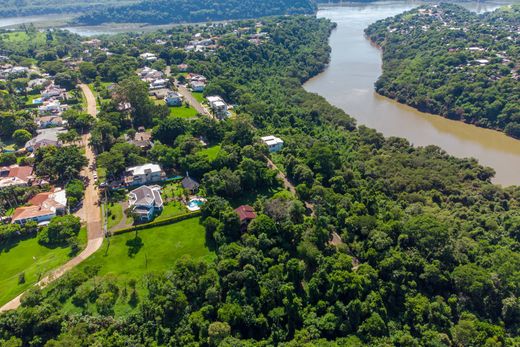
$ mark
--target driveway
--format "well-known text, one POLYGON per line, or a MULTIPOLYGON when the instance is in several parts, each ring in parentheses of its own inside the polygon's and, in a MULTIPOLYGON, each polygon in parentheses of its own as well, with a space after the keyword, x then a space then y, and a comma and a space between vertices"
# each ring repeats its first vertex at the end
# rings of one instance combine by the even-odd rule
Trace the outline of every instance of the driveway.
MULTIPOLYGON (((90 169, 95 159, 95 155, 89 145, 90 133, 83 136, 83 142, 85 149, 85 153, 88 160, 88 166, 82 171, 82 175, 88 177, 88 186, 86 187, 83 207, 75 214, 79 217, 86 223, 87 228, 88 240, 86 248, 78 255, 43 278, 36 284, 42 288, 64 275, 68 271, 78 265, 97 251, 101 246, 103 242, 103 232, 99 201, 99 193, 94 181, 93 175, 94 171, 90 169)), ((97 114, 96 100, 91 90, 87 85, 81 84, 80 86, 87 100, 87 109, 88 113, 95 117, 97 114)), ((19 307, 23 293, 18 296, 0 308, 0 312, 15 309, 19 307)))

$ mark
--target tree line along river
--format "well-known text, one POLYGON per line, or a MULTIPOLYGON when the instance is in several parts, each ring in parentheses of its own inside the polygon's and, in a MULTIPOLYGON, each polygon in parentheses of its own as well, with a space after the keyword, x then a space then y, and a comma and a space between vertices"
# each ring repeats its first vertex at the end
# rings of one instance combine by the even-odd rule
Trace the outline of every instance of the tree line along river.
MULTIPOLYGON (((505 185, 520 185, 520 142, 499 132, 420 112, 412 108, 376 94, 374 90, 374 83, 381 74, 381 52, 366 39, 363 32, 366 27, 377 20, 395 15, 419 5, 416 1, 387 1, 368 4, 345 4, 341 6, 322 6, 317 16, 328 18, 339 25, 329 38, 332 49, 331 61, 327 70, 304 85, 306 90, 320 94, 333 104, 342 109, 356 119, 359 123, 375 129, 386 135, 402 137, 417 146, 437 145, 452 155, 459 157, 474 157, 483 165, 493 167, 497 173, 493 182, 505 185)), ((494 10, 500 4, 484 3, 463 3, 468 8, 475 11, 494 10)))
MULTIPOLYGON (((496 172, 494 182, 506 186, 520 184, 520 141, 508 137, 502 133, 424 113, 379 95, 374 90, 374 83, 381 74, 381 52, 366 39, 363 32, 368 25, 378 20, 398 14, 421 4, 419 1, 383 1, 367 4, 322 5, 317 16, 328 18, 339 25, 330 38, 332 53, 330 65, 323 73, 306 83, 306 90, 320 94, 333 104, 342 109, 356 119, 358 123, 380 131, 386 136, 396 136, 405 138, 416 146, 438 145, 452 155, 459 157, 474 157, 483 165, 492 167, 496 172)), ((148 31, 169 26, 143 26, 136 24, 120 24, 114 25, 66 28, 83 36, 130 31, 148 31)), ((56 21, 56 16, 36 16, 21 18, 0 18, 0 28, 30 22, 51 23, 56 21)), ((479 12, 492 10, 500 6, 511 3, 506 1, 498 3, 467 2, 462 4, 471 10, 479 12)))

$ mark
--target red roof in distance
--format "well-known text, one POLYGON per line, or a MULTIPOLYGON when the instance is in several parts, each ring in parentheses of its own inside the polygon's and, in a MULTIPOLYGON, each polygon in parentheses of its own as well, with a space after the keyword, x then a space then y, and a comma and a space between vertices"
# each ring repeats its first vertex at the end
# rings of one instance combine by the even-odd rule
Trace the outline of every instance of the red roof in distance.
POLYGON ((256 218, 256 214, 252 206, 247 205, 243 205, 238 207, 235 211, 239 216, 239 218, 241 222, 248 221, 252 220, 256 218))

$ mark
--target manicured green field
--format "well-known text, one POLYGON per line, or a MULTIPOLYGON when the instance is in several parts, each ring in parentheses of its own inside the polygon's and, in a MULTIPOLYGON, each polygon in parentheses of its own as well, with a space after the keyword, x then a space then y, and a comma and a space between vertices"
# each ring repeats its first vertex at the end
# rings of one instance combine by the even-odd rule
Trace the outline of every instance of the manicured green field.
POLYGON ((179 118, 195 118, 197 115, 197 111, 193 108, 191 107, 187 108, 183 106, 179 107, 170 107, 170 116, 173 116, 179 118))
MULTIPOLYGON (((205 230, 199 223, 199 218, 193 218, 173 224, 138 231, 111 236, 109 244, 106 240, 101 248, 93 256, 78 266, 78 270, 94 267, 99 267, 98 276, 91 278, 85 285, 95 287, 107 282, 115 283, 119 289, 119 294, 113 308, 115 316, 125 316, 135 309, 136 305, 131 303, 129 298, 131 290, 130 285, 131 280, 136 280, 136 291, 140 301, 148 294, 144 278, 147 273, 162 273, 171 269, 177 260, 185 256, 210 262, 215 258, 215 254, 208 249, 205 243, 205 230), (122 293, 127 291, 127 295, 122 293)), ((91 301, 83 308, 75 306, 72 299, 66 302, 63 308, 63 312, 78 313, 87 311, 97 315, 97 305, 91 301)))
POLYGON ((110 238, 110 243, 105 241, 102 248, 80 266, 101 266, 99 275, 114 274, 121 280, 132 278, 138 279, 147 272, 156 271, 164 271, 171 267, 179 257, 187 254, 195 258, 213 259, 214 255, 205 246, 205 230, 199 223, 199 218, 193 218, 177 223, 143 230, 117 235, 110 238))
POLYGON ((181 202, 177 201, 171 201, 173 202, 166 203, 163 208, 163 209, 162 213, 155 219, 158 221, 166 219, 173 217, 177 215, 183 214, 188 212, 186 208, 181 202))
MULTIPOLYGON (((4 247, 0 248, 0 264, 1 268, 0 275, 0 305, 4 304, 15 297, 29 287, 37 282, 43 275, 65 263, 70 259, 70 248, 66 247, 48 248, 39 244, 37 237, 21 241, 17 244, 11 244, 10 247, 4 247), (19 276, 21 272, 25 273, 25 283, 19 285, 19 276)), ((79 241, 82 247, 86 242, 86 230, 82 227, 79 237, 79 241)))

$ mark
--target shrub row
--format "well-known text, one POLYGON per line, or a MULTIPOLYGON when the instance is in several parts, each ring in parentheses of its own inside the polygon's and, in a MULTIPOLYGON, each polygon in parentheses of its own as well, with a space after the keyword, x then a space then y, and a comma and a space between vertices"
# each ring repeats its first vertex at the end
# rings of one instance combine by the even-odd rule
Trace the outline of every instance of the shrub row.
POLYGON ((113 232, 113 235, 116 235, 135 231, 147 229, 160 226, 167 225, 182 221, 188 219, 200 216, 202 211, 195 211, 197 212, 192 212, 176 216, 166 219, 152 222, 118 230, 113 232))

